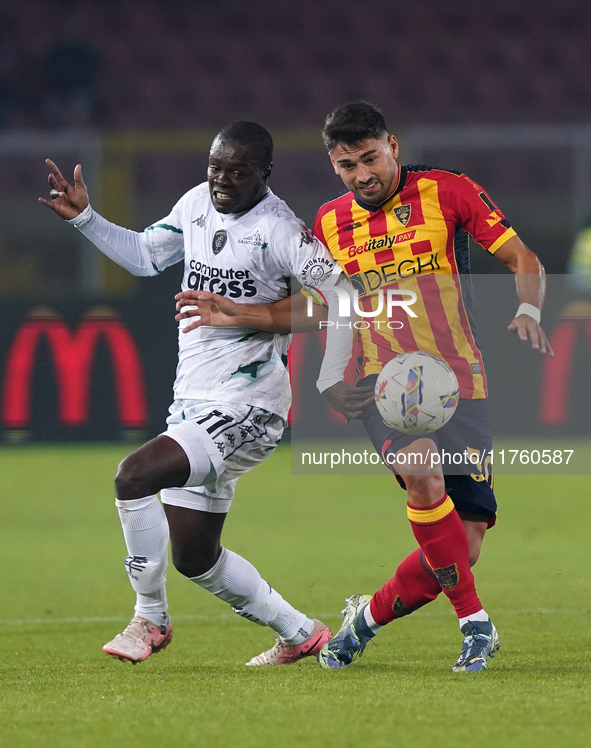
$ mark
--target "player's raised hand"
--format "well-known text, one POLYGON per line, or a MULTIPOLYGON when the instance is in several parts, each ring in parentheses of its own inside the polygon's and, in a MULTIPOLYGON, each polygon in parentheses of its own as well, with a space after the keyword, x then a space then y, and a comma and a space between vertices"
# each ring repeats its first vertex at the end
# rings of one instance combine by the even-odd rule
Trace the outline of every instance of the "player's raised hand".
POLYGON ((512 320, 508 327, 509 331, 517 335, 523 342, 531 341, 532 348, 550 356, 554 356, 554 353, 544 332, 538 323, 531 317, 525 314, 522 314, 512 320))
POLYGON ((344 381, 340 381, 323 391, 323 394, 327 399, 333 408, 344 415, 347 422, 352 420, 359 419, 367 407, 374 399, 374 388, 370 386, 355 387, 344 381))
POLYGON ((226 297, 210 292, 191 290, 179 292, 175 297, 178 314, 174 317, 178 321, 193 318, 192 322, 182 328, 182 332, 186 333, 201 326, 226 327, 236 326, 240 323, 237 318, 241 311, 241 306, 226 297))
POLYGON ((46 158, 45 162, 49 169, 48 181, 50 189, 50 199, 38 198, 39 202, 50 208, 63 218, 69 220, 80 214, 89 205, 88 193, 82 177, 82 171, 80 163, 75 167, 73 176, 74 184, 69 184, 64 178, 59 169, 53 161, 46 158))

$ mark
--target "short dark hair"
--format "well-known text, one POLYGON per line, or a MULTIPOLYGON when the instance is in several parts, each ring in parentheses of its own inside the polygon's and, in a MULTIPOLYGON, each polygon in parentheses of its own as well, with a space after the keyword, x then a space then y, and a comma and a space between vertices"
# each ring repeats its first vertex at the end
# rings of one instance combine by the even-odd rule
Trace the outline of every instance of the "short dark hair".
POLYGON ((329 153, 337 144, 355 145, 363 140, 370 138, 379 138, 388 133, 385 120, 381 110, 365 101, 360 101, 341 106, 332 111, 326 118, 324 127, 322 131, 322 138, 329 153))
POLYGON ((273 140, 271 134, 264 127, 257 123, 243 120, 235 120, 223 127, 219 132, 215 139, 231 140, 239 143, 245 147, 249 154, 252 161, 259 163, 264 167, 270 166, 273 160, 273 140))

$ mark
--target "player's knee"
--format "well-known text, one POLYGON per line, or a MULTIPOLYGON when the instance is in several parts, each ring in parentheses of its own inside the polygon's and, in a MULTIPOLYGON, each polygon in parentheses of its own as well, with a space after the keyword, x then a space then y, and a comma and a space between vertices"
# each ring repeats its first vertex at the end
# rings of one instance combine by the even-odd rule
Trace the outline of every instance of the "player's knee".
POLYGON ((132 454, 127 457, 119 464, 115 478, 115 489, 117 498, 121 500, 127 500, 139 498, 155 493, 149 489, 146 472, 142 467, 139 460, 132 454))
POLYGON ((445 486, 443 477, 438 475, 405 475, 404 480, 406 485, 409 503, 418 506, 428 506, 439 501, 442 497, 445 490, 445 486))
POLYGON ((219 546, 215 547, 207 546, 208 547, 176 548, 172 547, 172 563, 179 573, 189 578, 201 576, 210 570, 215 564, 219 556, 220 550, 219 546))

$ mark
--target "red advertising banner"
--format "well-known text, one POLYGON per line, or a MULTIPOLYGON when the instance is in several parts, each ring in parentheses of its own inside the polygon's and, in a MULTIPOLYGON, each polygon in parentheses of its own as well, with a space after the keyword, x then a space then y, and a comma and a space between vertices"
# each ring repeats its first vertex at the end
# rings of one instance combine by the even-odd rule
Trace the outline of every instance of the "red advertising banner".
POLYGON ((7 429, 25 429, 29 425, 31 404, 31 383, 36 350, 42 337, 46 336, 50 346, 57 378, 59 422, 67 426, 79 426, 88 422, 93 356, 99 336, 104 336, 110 350, 115 379, 118 417, 123 428, 144 428, 148 419, 143 372, 137 348, 129 331, 113 310, 107 307, 92 308, 85 316, 78 328, 71 331, 60 316, 52 310, 44 307, 32 310, 16 333, 7 358, 2 395, 2 424, 7 429))

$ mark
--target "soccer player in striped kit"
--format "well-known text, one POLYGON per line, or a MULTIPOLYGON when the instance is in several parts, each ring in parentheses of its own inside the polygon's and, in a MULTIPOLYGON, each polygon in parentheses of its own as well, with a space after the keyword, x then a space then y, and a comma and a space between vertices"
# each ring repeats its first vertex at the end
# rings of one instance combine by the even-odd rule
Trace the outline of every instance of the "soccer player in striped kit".
MULTIPOLYGON (((350 345, 323 366, 318 385, 335 408, 350 418, 361 418, 376 450, 387 460, 412 452, 425 456, 443 448, 449 453, 489 455, 492 445, 485 373, 472 313, 468 234, 515 273, 519 306, 509 329, 542 353, 553 354, 539 323, 544 294, 544 270, 536 255, 523 244, 503 214, 483 189, 464 174, 425 166, 398 165, 398 142, 388 131, 380 110, 361 101, 338 108, 328 116, 322 135, 335 171, 347 187, 345 192, 319 209, 313 231, 328 248, 357 291, 361 308, 368 313, 378 309, 379 291, 388 288, 413 291, 418 299, 413 306, 417 317, 408 316, 402 307, 394 307, 388 318, 385 311, 372 318, 373 324, 359 331, 360 363, 357 389, 341 380, 350 355, 350 345), (404 434, 386 426, 371 399, 377 376, 384 364, 399 353, 421 349, 446 360, 455 371, 460 387, 460 402, 453 419, 440 430, 422 437, 404 434)), ((349 665, 384 624, 411 613, 437 597, 442 590, 456 609, 464 639, 461 653, 452 670, 459 672, 481 671, 499 646, 499 637, 478 597, 471 568, 478 558, 485 532, 496 520, 496 502, 492 486, 492 466, 485 457, 445 475, 441 465, 414 467, 396 465, 396 478, 407 491, 408 515, 419 548, 402 561, 394 577, 371 597, 357 594, 348 599, 341 630, 320 650, 320 666, 333 669, 349 665)))

